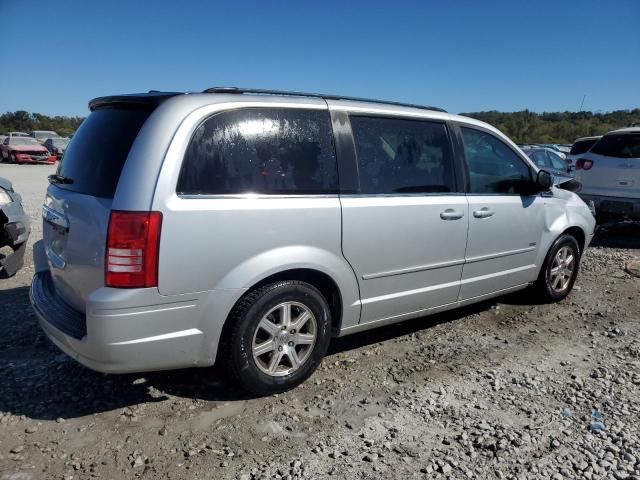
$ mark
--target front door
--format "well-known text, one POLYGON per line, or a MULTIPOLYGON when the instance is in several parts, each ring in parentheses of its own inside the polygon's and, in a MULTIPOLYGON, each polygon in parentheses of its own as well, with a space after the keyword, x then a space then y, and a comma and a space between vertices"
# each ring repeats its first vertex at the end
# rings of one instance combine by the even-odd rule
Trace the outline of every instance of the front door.
POLYGON ((343 223, 343 253, 354 269, 359 282, 362 311, 361 323, 389 320, 418 315, 438 306, 455 303, 458 296, 467 238, 468 214, 467 200, 461 188, 457 188, 452 151, 447 126, 442 121, 351 115, 350 120, 357 160, 359 184, 358 193, 341 196, 343 223))
POLYGON ((468 171, 469 185, 468 199, 469 205, 469 232, 465 265, 463 271, 460 297, 463 301, 515 287, 535 280, 537 271, 536 260, 540 242, 544 229, 544 198, 539 195, 529 194, 532 180, 530 167, 513 149, 495 135, 485 130, 461 127, 462 139, 468 171))

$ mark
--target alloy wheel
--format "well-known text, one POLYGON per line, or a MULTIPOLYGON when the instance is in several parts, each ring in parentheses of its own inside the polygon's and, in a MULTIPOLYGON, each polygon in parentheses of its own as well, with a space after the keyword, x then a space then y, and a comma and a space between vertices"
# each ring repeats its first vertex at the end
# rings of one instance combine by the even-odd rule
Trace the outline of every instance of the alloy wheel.
POLYGON ((297 371, 309 357, 313 350, 317 336, 317 321, 310 309, 302 303, 288 301, 277 305, 264 315, 258 324, 253 336, 252 347, 253 359, 260 370, 264 373, 271 376, 285 376, 297 371))

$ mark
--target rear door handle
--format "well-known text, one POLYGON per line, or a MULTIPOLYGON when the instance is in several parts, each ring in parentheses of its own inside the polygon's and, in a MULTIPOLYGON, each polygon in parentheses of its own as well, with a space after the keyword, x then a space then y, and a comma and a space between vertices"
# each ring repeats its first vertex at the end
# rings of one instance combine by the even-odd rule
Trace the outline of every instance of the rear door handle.
POLYGON ((473 213, 474 217, 479 218, 486 218, 490 217, 494 215, 494 211, 488 207, 484 207, 479 210, 475 210, 473 213))
POLYGON ((461 211, 456 210, 452 209, 446 209, 446 210, 440 213, 440 218, 444 220, 456 220, 462 218, 465 214, 461 211))

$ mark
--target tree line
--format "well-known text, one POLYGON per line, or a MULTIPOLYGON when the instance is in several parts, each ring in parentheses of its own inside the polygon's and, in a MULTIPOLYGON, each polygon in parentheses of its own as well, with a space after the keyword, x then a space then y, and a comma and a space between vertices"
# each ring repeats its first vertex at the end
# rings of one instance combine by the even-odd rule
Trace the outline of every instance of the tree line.
POLYGON ((463 114, 493 125, 504 133, 517 143, 546 143, 569 144, 579 137, 602 135, 612 130, 629 126, 636 123, 640 126, 640 107, 632 110, 619 110, 606 113, 594 113, 589 111, 575 112, 552 112, 539 114, 526 110, 518 112, 510 112, 506 113, 494 111, 479 112, 463 114))
POLYGON ((56 116, 52 117, 38 113, 30 113, 26 111, 16 111, 14 112, 6 112, 0 116, 0 133, 6 133, 12 131, 29 132, 35 130, 45 130, 54 131, 62 136, 67 136, 73 133, 80 125, 84 119, 83 117, 56 116))
MULTIPOLYGON (((517 112, 504 112, 492 111, 468 113, 462 114, 491 124, 503 132, 517 143, 571 143, 577 138, 585 136, 601 135, 611 130, 628 126, 634 123, 640 124, 640 107, 632 110, 619 110, 606 113, 594 113, 589 111, 575 112, 552 112, 540 114, 526 110, 517 112)), ((24 111, 17 111, 0 114, 0 133, 12 131, 52 130, 63 136, 69 135, 77 129, 84 119, 83 117, 56 116, 52 117, 38 113, 31 113, 24 111)))

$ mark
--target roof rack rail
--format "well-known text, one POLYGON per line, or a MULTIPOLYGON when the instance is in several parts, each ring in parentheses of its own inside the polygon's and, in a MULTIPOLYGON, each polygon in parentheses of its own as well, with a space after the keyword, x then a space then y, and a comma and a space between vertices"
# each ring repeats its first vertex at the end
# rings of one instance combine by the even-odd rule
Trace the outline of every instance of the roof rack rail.
POLYGON ((278 90, 232 87, 213 87, 205 90, 201 93, 216 93, 239 94, 277 95, 285 96, 308 97, 335 100, 339 100, 358 101, 415 108, 446 113, 446 110, 438 107, 428 106, 392 101, 387 101, 374 99, 326 94, 291 91, 278 90))

